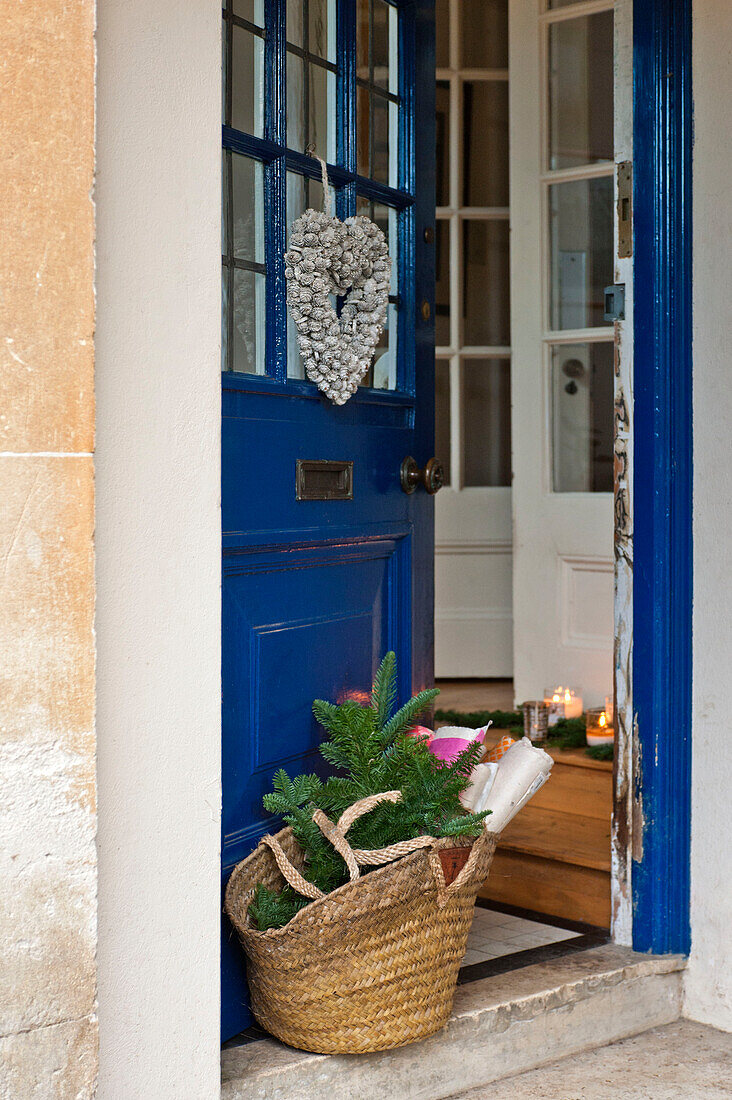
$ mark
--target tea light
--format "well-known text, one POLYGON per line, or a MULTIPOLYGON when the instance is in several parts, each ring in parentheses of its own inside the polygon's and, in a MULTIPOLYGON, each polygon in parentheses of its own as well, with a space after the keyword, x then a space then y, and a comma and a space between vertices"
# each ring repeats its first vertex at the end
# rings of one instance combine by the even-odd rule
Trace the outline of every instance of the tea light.
POLYGON ((560 686, 545 692, 544 700, 548 708, 548 725, 553 726, 562 718, 572 718, 581 717, 583 712, 583 701, 581 696, 570 687, 560 686))
POLYGON ((612 744, 614 740, 614 730, 605 708, 592 708, 587 711, 587 723, 586 732, 587 742, 590 746, 606 744, 612 744))
POLYGON ((548 725, 548 707, 544 700, 525 701, 522 705, 524 723, 524 735, 534 743, 546 741, 548 725))

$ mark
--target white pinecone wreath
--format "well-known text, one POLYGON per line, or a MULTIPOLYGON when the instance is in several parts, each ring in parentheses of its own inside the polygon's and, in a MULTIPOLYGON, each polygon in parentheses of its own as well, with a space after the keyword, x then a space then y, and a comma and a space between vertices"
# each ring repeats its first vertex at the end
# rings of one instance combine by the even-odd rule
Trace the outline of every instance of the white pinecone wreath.
POLYGON ((388 306, 391 266, 387 242, 381 229, 367 217, 357 216, 341 221, 332 215, 325 166, 322 161, 326 213, 309 209, 293 224, 290 246, 285 255, 288 305, 298 331, 298 341, 307 375, 332 402, 343 405, 355 391, 368 370, 384 326, 388 306), (331 294, 346 298, 339 317, 330 299, 331 294))

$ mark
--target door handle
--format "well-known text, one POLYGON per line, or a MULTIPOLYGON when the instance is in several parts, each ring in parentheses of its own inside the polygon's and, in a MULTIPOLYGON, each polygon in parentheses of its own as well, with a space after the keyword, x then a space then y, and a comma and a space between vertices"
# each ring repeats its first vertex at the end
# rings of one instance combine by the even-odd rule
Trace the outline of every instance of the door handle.
POLYGON ((408 494, 412 494, 420 483, 430 495, 435 495, 444 484, 444 469, 441 461, 434 457, 429 459, 424 468, 420 469, 415 459, 411 456, 407 456, 402 462, 400 470, 400 479, 402 490, 408 494))

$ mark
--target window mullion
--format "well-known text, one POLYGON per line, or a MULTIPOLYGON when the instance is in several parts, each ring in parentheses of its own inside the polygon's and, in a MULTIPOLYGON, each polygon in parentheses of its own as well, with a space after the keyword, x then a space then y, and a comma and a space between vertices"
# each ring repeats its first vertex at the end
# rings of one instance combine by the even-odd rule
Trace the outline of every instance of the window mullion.
MULTIPOLYGON (((280 155, 265 167, 265 259, 267 268, 266 339, 265 357, 266 373, 279 381, 286 380, 287 362, 287 326, 286 285, 284 273, 284 254, 286 247, 286 156, 280 155)), ((286 146, 287 138, 286 53, 286 0, 265 0, 265 10, 267 33, 265 48, 268 53, 267 72, 273 75, 265 97, 265 133, 280 146, 286 146)))
MULTIPOLYGON (((357 165, 356 120, 356 6, 352 0, 337 0, 336 46, 337 76, 336 100, 338 105, 338 122, 336 134, 336 159, 346 170, 355 174, 357 165)), ((342 219, 356 214, 357 197, 355 184, 350 184, 339 190, 338 214, 342 219)))

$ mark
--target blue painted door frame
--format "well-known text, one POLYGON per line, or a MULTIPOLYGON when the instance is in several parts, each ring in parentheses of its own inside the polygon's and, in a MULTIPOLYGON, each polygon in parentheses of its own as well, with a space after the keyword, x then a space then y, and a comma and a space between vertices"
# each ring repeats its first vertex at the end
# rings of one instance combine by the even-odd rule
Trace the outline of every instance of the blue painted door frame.
POLYGON ((636 0, 634 7, 634 355, 635 382, 634 437, 634 601, 633 694, 639 753, 634 795, 639 805, 642 837, 634 837, 635 860, 632 869, 634 947, 641 951, 688 953, 690 945, 689 906, 692 636, 692 235, 691 178, 692 143, 691 0, 636 0))

